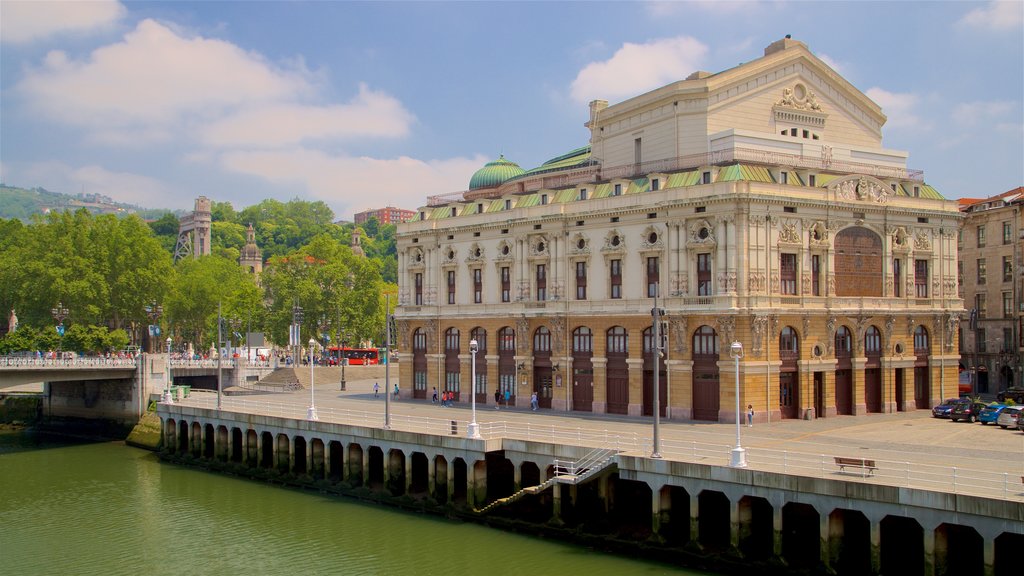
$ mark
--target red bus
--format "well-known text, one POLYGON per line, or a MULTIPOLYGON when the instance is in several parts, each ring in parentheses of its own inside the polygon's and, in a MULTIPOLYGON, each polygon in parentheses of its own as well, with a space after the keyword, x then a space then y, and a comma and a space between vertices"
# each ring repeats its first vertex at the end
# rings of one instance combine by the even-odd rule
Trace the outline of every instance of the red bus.
POLYGON ((379 364, 378 350, 375 348, 363 348, 341 347, 334 346, 328 348, 329 356, 329 362, 332 366, 338 364, 340 358, 347 359, 347 365, 375 365, 379 364))

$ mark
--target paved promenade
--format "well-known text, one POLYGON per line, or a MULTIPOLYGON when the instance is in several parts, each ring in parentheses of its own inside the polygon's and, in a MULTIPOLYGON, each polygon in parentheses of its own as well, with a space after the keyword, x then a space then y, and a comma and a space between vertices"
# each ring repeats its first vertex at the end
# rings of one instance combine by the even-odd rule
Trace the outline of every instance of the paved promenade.
MULTIPOLYGON (((1024 432, 932 418, 928 410, 910 412, 823 418, 809 421, 787 420, 741 427, 743 447, 747 449, 750 469, 844 479, 988 496, 1024 503, 1024 432), (858 470, 841 473, 835 465, 834 456, 874 459, 879 469, 872 476, 858 470)), ((495 409, 491 404, 477 406, 477 419, 484 437, 520 437, 597 447, 613 443, 628 453, 651 454, 652 418, 532 410, 527 407, 495 409)), ((320 420, 382 427, 385 404, 384 392, 397 382, 397 369, 392 369, 390 387, 385 384, 382 367, 349 367, 346 391, 340 391, 336 369, 316 369, 315 400, 320 420), (380 397, 374 398, 373 383, 380 382, 380 397)), ((661 453, 664 459, 728 465, 730 448, 735 445, 735 424, 661 420, 661 453)), ((462 436, 472 415, 467 401, 448 408, 405 397, 391 402, 392 428, 448 434, 450 420, 457 421, 462 436)), ((310 400, 308 367, 295 370, 306 389, 293 392, 223 397, 225 410, 282 415, 303 419, 310 400)), ((215 394, 199 391, 182 403, 189 405, 215 405, 215 394)))

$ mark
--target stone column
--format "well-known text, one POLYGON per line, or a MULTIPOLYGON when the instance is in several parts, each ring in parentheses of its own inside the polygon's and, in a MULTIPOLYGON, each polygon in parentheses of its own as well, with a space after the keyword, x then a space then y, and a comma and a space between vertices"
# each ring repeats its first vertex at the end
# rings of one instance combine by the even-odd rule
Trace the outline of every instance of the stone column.
POLYGON ((924 576, 935 576, 935 554, 936 540, 933 526, 924 526, 923 532, 924 572, 924 576))
POLYGON ((740 539, 740 519, 739 500, 735 498, 730 504, 730 544, 733 549, 739 549, 740 539))
POLYGON ((294 474, 295 472, 295 440, 296 436, 294 434, 289 436, 288 437, 289 450, 288 457, 288 461, 287 472, 294 474))
POLYGON ((361 459, 362 477, 361 485, 365 487, 369 486, 370 470, 369 450, 370 451, 369 446, 364 446, 361 453, 362 455, 361 459))
POLYGON ((315 478, 315 468, 313 460, 313 438, 306 438, 305 448, 306 472, 310 477, 315 478))
POLYGON ((783 527, 782 504, 785 503, 781 503, 773 507, 773 556, 781 558, 783 546, 783 527))
POLYGON ((407 496, 409 494, 412 486, 413 469, 412 458, 412 452, 406 452, 404 459, 405 474, 404 475, 405 480, 404 484, 404 492, 407 496))
POLYGON ((562 489, 563 485, 557 482, 552 485, 552 522, 559 524, 561 523, 562 509, 562 489))
POLYGON ((257 454, 256 455, 255 462, 252 464, 257 468, 261 467, 262 462, 263 446, 263 435, 257 431, 256 438, 256 450, 257 454))
POLYGON ((521 460, 513 463, 513 480, 514 484, 513 489, 513 493, 517 492, 523 489, 522 482, 522 474, 521 467, 523 463, 521 460))
MULTIPOLYGON (((660 534, 660 530, 662 523, 662 514, 666 512, 666 507, 662 506, 661 491, 663 485, 659 484, 652 487, 651 506, 652 504, 651 525, 652 533, 659 541, 663 540, 660 534)), ((668 509, 671 510, 669 505, 668 509)))
POLYGON ((881 532, 880 521, 877 519, 871 519, 870 528, 870 548, 872 573, 879 574, 881 570, 881 532))
POLYGON ((331 441, 329 440, 324 443, 323 462, 323 477, 325 480, 329 480, 331 476, 331 441))
POLYGON ((690 542, 699 542, 699 501, 697 493, 694 492, 689 494, 689 510, 690 532, 690 542))
MULTIPOLYGON (((638 334, 635 329, 630 336, 630 342, 640 342, 640 347, 636 348, 638 357, 627 358, 626 362, 628 367, 629 375, 628 379, 629 385, 629 401, 627 409, 628 416, 639 416, 642 414, 643 402, 643 369, 642 346, 642 330, 638 334)), ((635 343, 631 348, 636 347, 635 343)))
POLYGON ((822 564, 829 567, 831 564, 830 552, 828 544, 829 542, 829 515, 826 513, 819 513, 819 559, 822 564), (821 544, 825 542, 825 546, 821 544))
POLYGON ((428 494, 436 499, 436 469, 438 456, 435 455, 428 463, 428 481, 427 486, 428 494))

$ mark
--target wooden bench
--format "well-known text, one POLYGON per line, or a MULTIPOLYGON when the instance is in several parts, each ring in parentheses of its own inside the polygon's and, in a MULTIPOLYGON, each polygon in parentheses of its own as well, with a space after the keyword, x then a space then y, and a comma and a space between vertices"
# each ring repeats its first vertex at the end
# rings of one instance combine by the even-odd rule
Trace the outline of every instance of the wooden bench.
POLYGON ((836 456, 834 458, 836 466, 839 466, 841 471, 845 471, 845 467, 859 468, 863 470, 867 470, 871 475, 877 468, 874 460, 854 457, 844 457, 836 456))

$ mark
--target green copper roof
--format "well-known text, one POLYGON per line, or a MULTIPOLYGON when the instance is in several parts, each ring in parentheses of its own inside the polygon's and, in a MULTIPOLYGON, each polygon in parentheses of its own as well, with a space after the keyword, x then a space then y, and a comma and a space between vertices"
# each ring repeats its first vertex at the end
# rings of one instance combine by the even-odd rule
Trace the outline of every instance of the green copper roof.
POLYGON ((767 183, 774 183, 774 179, 769 171, 766 167, 758 166, 750 166, 738 164, 723 167, 718 174, 717 181, 721 182, 734 181, 753 181, 767 183))
POLYGON ((486 208, 486 212, 489 213, 499 212, 504 210, 505 200, 500 198, 491 201, 490 205, 486 208))
POLYGON ((519 208, 532 207, 540 204, 540 195, 541 194, 537 193, 522 196, 514 207, 519 208))
POLYGON ((626 194, 634 194, 646 192, 650 190, 649 183, 649 178, 641 178, 632 181, 629 186, 625 193, 626 194))
POLYGON ((604 183, 596 186, 592 195, 591 194, 591 198, 596 199, 608 197, 611 193, 613 189, 613 185, 609 183, 604 183))
POLYGON ((566 203, 574 201, 578 198, 578 193, 576 187, 559 190, 555 194, 552 203, 566 203))
POLYGON ((921 184, 919 192, 919 197, 923 198, 941 200, 946 200, 936 189, 929 185, 921 184))
POLYGON ((525 171, 515 163, 508 160, 502 155, 496 160, 488 163, 482 168, 477 171, 472 177, 469 184, 469 190, 495 187, 510 179, 523 174, 525 171))
POLYGON ((701 173, 697 171, 691 171, 687 172, 670 174, 667 180, 666 187, 669 188, 676 188, 696 185, 701 183, 701 173))
POLYGON ((591 159, 591 147, 587 145, 551 159, 547 161, 540 166, 529 170, 524 173, 526 175, 532 175, 545 172, 589 164, 591 159))

